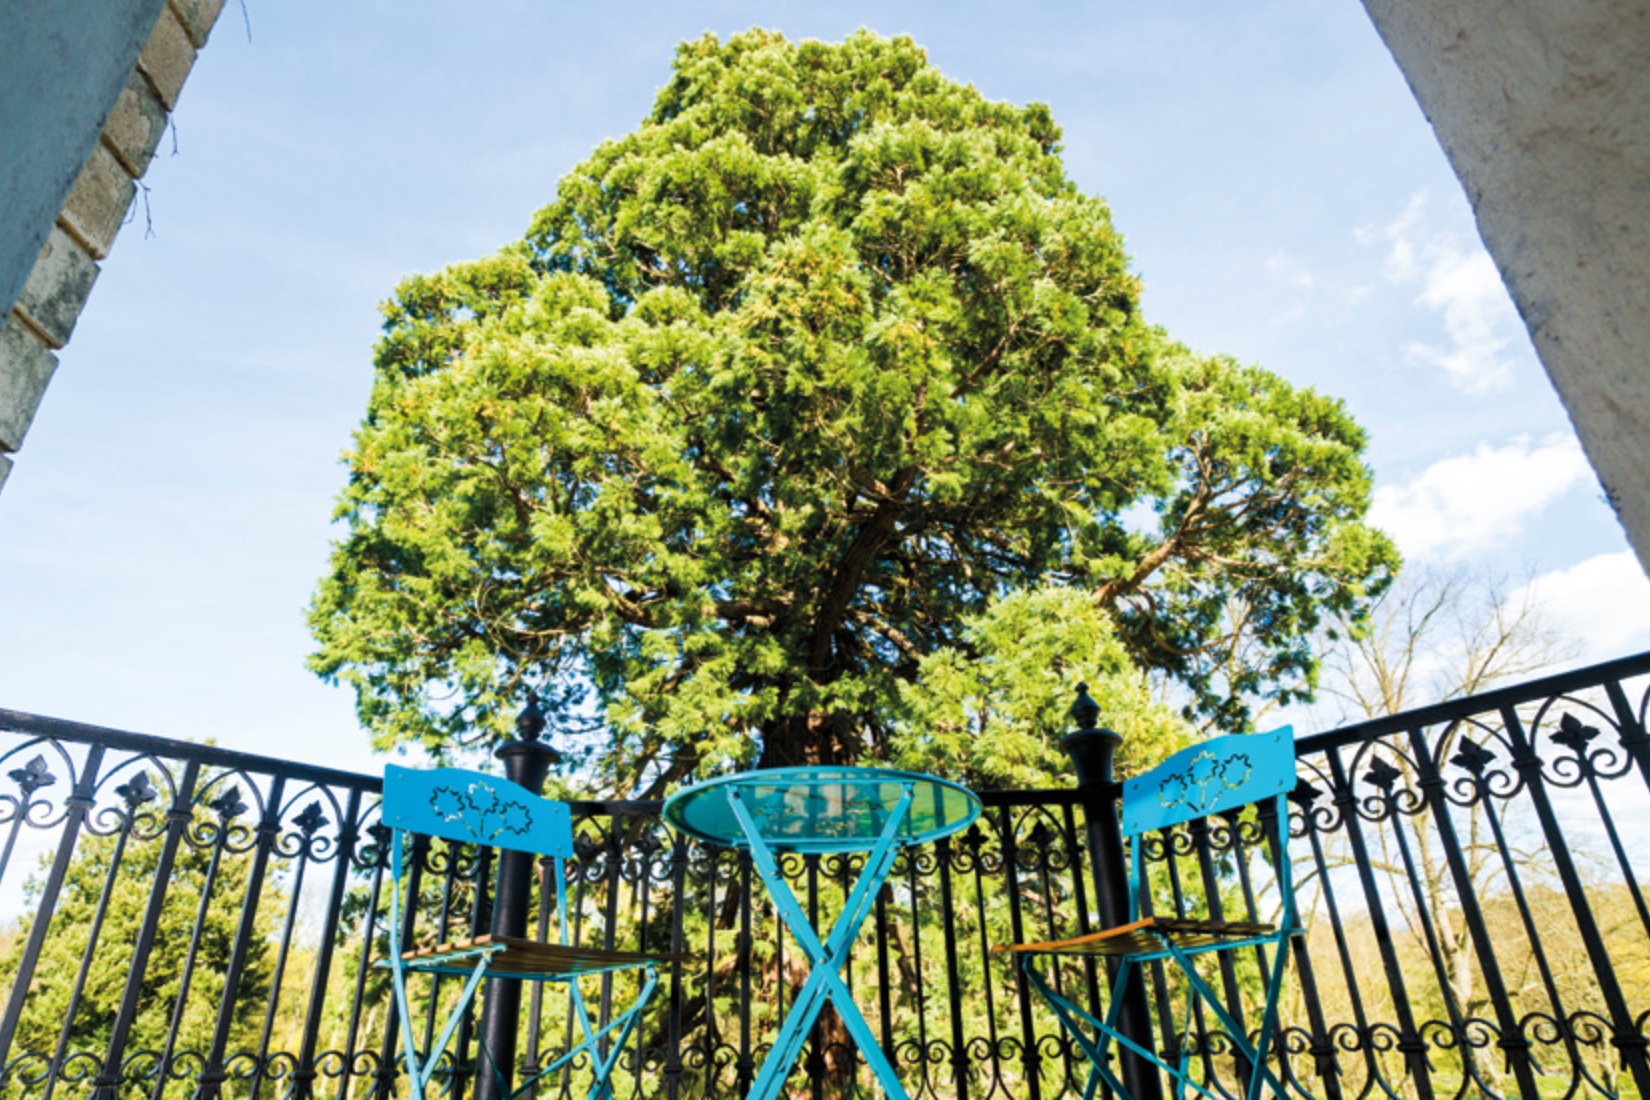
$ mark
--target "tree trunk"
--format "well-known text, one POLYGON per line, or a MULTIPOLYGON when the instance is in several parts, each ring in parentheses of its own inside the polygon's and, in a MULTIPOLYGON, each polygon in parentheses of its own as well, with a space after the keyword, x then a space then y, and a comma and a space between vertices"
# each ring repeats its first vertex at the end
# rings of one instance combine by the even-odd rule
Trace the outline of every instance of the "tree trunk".
POLYGON ((805 715, 786 716, 765 724, 762 731, 762 750, 758 760, 758 769, 810 765, 851 765, 857 762, 863 746, 850 718, 840 715, 829 715, 815 711, 805 715))

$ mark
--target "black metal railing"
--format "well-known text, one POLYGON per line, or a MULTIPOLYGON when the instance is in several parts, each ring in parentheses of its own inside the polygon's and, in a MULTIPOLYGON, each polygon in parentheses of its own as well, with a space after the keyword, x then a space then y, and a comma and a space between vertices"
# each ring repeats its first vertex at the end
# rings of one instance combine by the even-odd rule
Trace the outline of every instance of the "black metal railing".
MULTIPOLYGON (((1296 942, 1287 975, 1279 1072, 1301 1098, 1649 1096, 1650 910, 1639 884, 1650 869, 1650 654, 1300 740, 1300 777, 1286 843, 1276 822, 1249 813, 1210 819, 1147 842, 1159 910, 1264 920, 1278 908, 1273 868, 1284 844, 1308 934, 1296 942)), ((407 1094, 383 959, 388 892, 376 778, 0 710, 0 1095, 23 1098, 372 1098, 407 1094)), ((1115 843, 1087 817, 1114 792, 1113 788, 985 793, 985 813, 972 830, 901 856, 844 975, 913 1097, 1081 1097, 1087 1073, 1073 1046, 992 944, 1073 936, 1100 927, 1122 853, 1092 851, 1115 843)), ((803 969, 744 854, 692 844, 661 826, 656 802, 577 803, 578 856, 561 884, 540 864, 529 908, 530 927, 552 938, 556 890, 565 890, 579 941, 681 952, 615 1075, 615 1096, 744 1097, 803 969)), ((495 877, 494 853, 419 840, 409 874, 413 939, 453 938, 489 928, 495 877)), ((1216 1095, 1242 1096, 1230 1043, 1209 1016, 1179 1014, 1175 976, 1149 974, 1150 1042, 1167 1057, 1185 1053, 1216 1095)), ((878 1092, 839 1022, 824 1014, 791 1081, 794 1096, 871 1096, 878 1092)), ((534 988, 519 1015, 520 1067, 547 1064, 575 1035, 562 996, 534 988)), ((855 857, 808 857, 784 862, 802 904, 827 920, 859 871, 855 857)), ((1240 952, 1209 973, 1234 1015, 1254 1026, 1264 952, 1240 952)), ((489 1071, 470 1019, 444 1053, 434 1089, 459 1100, 489 1071)), ((1052 981, 1099 1007, 1107 997, 1104 965, 1080 960, 1053 968, 1052 981)), ((592 979, 587 990, 603 1016, 621 1006, 634 976, 592 979)), ((584 1095, 589 1075, 582 1066, 539 1083, 537 1097, 584 1095)), ((419 998, 451 1004, 457 981, 425 983, 419 998)), ((435 1038, 421 1017, 416 1041, 435 1038)))

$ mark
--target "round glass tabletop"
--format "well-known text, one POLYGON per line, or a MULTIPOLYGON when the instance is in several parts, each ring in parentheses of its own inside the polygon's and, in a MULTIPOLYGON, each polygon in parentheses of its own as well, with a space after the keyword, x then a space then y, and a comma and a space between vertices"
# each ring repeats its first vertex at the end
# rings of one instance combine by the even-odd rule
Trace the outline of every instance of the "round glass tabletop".
POLYGON ((738 791, 766 844, 777 851, 840 852, 868 850, 877 842, 907 785, 912 791, 912 803, 896 837, 904 845, 924 843, 963 830, 977 818, 982 806, 976 795, 960 785, 919 773, 868 767, 814 766, 758 770, 711 779, 678 791, 664 805, 663 816, 674 828, 713 844, 746 848, 750 842, 730 806, 729 794, 738 791))

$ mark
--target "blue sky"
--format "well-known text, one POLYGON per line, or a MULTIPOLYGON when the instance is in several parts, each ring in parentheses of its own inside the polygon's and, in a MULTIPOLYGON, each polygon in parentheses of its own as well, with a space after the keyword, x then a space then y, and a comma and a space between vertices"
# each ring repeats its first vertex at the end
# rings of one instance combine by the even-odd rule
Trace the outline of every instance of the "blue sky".
POLYGON ((376 769, 346 694, 305 672, 303 610, 326 561, 332 500, 344 478, 338 459, 365 404, 380 302, 400 277, 487 253, 519 235, 560 177, 602 139, 627 132, 646 114, 680 39, 759 26, 832 41, 859 27, 914 36, 943 71, 997 99, 1047 102, 1064 128, 1067 166, 1083 189, 1108 198, 1144 284, 1147 316, 1199 350, 1226 352, 1342 397, 1371 432, 1377 515, 1414 560, 1481 564, 1533 582, 1594 660, 1650 646, 1650 594, 1476 235, 1464 196, 1401 76, 1357 2, 1007 4, 457 4, 248 0, 251 40, 232 1, 183 93, 175 134, 147 176, 148 198, 116 244, 0 502, 0 706, 355 768, 376 769))

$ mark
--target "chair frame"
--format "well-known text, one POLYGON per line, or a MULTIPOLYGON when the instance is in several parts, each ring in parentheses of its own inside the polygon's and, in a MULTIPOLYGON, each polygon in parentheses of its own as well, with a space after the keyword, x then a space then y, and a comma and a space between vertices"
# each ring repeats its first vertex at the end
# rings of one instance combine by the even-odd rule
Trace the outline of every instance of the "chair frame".
POLYGON ((1196 1003, 1206 1004, 1252 1069, 1245 1100, 1257 1100, 1265 1084, 1280 1098, 1288 1094, 1265 1060, 1277 1028, 1279 998, 1290 939, 1303 933, 1296 908, 1287 843, 1288 795, 1296 784, 1294 740, 1290 726, 1269 733, 1220 737, 1189 747, 1123 785, 1122 833, 1130 842, 1129 924, 1064 941, 1016 945, 1000 949, 1020 955, 1020 968, 1092 1064, 1083 1100, 1091 1100, 1102 1078, 1118 1097, 1130 1095, 1106 1060, 1113 1041, 1171 1075, 1177 1100, 1184 1100, 1188 1087, 1210 1100, 1221 1100, 1215 1093, 1189 1076, 1189 1046, 1184 1043, 1174 1066, 1118 1030, 1119 1011, 1135 970, 1154 963, 1172 962, 1184 973, 1188 984, 1185 1013, 1178 1033, 1187 1033, 1196 1003), (1275 928, 1237 923, 1158 918, 1152 915, 1143 845, 1145 834, 1256 803, 1272 797, 1280 829, 1277 869, 1282 912, 1275 928), (1197 956, 1251 947, 1271 948, 1264 1014, 1254 1043, 1194 966, 1197 956), (1040 955, 1110 956, 1118 961, 1105 1017, 1101 1019, 1056 991, 1032 963, 1040 955), (1202 942, 1177 943, 1176 934, 1195 933, 1202 942), (1107 939, 1121 947, 1108 951, 1107 939))
MULTIPOLYGON (((585 1038, 512 1090, 503 1087, 504 1073, 494 1064, 503 1095, 513 1099, 587 1051, 596 1075, 587 1098, 611 1097, 610 1075, 658 984, 656 964, 675 957, 589 950, 571 947, 563 861, 575 854, 569 806, 543 798, 508 780, 461 768, 415 770, 389 765, 385 769, 382 820, 392 830, 389 958, 379 963, 391 970, 394 997, 399 1011, 404 1059, 415 1094, 422 1099, 445 1048, 474 999, 483 978, 564 983, 585 1038), (557 888, 558 946, 484 936, 405 957, 402 942, 403 907, 400 887, 405 862, 404 837, 408 832, 551 858, 557 888), (419 1056, 405 980, 409 971, 465 977, 461 995, 422 1061, 419 1056), (643 969, 644 985, 631 1007, 595 1028, 578 983, 580 978, 627 969, 643 969), (525 946, 566 966, 560 971, 490 970, 496 956, 525 946), (606 1056, 598 1044, 618 1032, 606 1056)), ((483 1038, 478 1036, 484 1058, 493 1063, 483 1038)))

